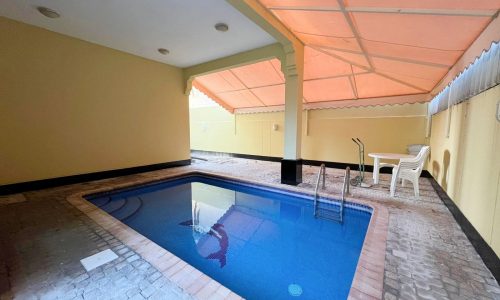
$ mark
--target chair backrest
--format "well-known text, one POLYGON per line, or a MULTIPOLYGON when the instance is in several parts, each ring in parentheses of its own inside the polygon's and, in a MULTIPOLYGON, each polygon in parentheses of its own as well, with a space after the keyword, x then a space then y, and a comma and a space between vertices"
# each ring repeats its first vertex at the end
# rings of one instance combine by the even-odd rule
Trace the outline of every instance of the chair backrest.
POLYGON ((430 152, 430 146, 423 146, 417 156, 419 158, 419 162, 420 162, 417 172, 418 170, 419 176, 422 171, 426 160, 430 152))
POLYGON ((423 146, 417 156, 414 158, 406 160, 401 160, 399 164, 399 169, 402 170, 406 169, 407 170, 411 169, 417 172, 419 177, 421 173, 422 172, 425 161, 430 151, 430 146, 423 146))

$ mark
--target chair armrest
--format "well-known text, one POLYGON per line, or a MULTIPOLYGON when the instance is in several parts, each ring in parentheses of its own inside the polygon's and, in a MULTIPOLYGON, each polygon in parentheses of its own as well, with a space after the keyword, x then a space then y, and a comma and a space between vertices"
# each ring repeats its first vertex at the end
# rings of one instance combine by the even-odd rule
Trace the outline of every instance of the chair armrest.
POLYGON ((405 160, 401 159, 397 167, 397 168, 402 169, 415 169, 419 168, 420 164, 422 163, 420 160, 408 159, 405 160))

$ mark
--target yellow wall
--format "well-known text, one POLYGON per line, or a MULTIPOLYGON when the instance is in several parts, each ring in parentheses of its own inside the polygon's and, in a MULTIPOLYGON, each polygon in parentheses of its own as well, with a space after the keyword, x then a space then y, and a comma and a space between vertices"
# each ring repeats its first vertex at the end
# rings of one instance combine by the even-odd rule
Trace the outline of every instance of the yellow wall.
MULTIPOLYGON (((366 152, 393 152, 406 153, 407 144, 425 143, 426 109, 426 104, 408 104, 392 106, 356 108, 313 110, 304 113, 303 120, 302 158, 314 160, 354 163, 358 162, 357 146, 351 141, 351 137, 358 137, 366 143, 366 152)), ((191 131, 191 148, 195 150, 213 151, 282 157, 283 153, 283 134, 284 116, 283 112, 233 115, 218 107, 206 107, 190 109, 191 131), (278 131, 272 130, 273 124, 278 124, 278 131)), ((366 156, 366 162, 372 164, 373 160, 366 156)))
POLYGON ((0 184, 5 184, 144 165, 187 159, 191 156, 189 152, 188 101, 183 92, 182 70, 177 68, 131 55, 0 17, 0 184))
POLYGON ((284 117, 282 113, 251 114, 247 115, 234 115, 217 106, 213 107, 194 108, 190 109, 191 133, 191 149, 198 150, 271 156, 282 156, 284 144, 283 135, 283 123, 284 117), (280 124, 278 131, 272 131, 272 123, 280 124))
POLYGON ((440 185, 444 188, 460 209, 481 235, 492 247, 496 253, 500 256, 500 193, 499 189, 500 177, 500 123, 495 119, 496 106, 500 98, 500 85, 451 108, 451 114, 449 135, 447 138, 447 131, 449 111, 444 111, 433 116, 430 145, 431 145, 431 161, 429 169, 440 185))
POLYGON ((359 159, 357 146, 351 141, 351 137, 359 137, 365 144, 365 157, 366 163, 373 164, 373 160, 366 155, 370 152, 383 152, 406 153, 408 144, 425 144, 426 104, 407 104, 403 105, 321 110, 309 111, 309 117, 308 134, 303 137, 302 153, 304 158, 308 159, 349 163, 357 163, 359 159))

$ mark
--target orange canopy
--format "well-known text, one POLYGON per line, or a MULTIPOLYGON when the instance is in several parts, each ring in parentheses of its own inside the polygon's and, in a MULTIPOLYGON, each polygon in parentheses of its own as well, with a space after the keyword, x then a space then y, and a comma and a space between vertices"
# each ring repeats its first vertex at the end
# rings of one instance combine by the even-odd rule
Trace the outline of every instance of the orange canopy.
MULTIPOLYGON (((304 103, 327 102, 421 94, 426 95, 430 92, 490 22, 500 7, 500 0, 358 0, 260 0, 262 4, 269 10, 305 44, 304 103)), ((284 78, 281 72, 279 60, 274 59, 198 77, 193 84, 203 91, 208 91, 214 99, 229 109, 263 107, 283 105, 285 98, 284 78)), ((425 102, 429 97, 422 97, 425 102)))

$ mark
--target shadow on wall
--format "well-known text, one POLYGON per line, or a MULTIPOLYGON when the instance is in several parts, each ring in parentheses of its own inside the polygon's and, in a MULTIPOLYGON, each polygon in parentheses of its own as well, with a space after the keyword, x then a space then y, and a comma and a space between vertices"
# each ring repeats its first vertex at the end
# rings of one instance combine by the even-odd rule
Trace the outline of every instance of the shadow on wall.
POLYGON ((450 152, 448 149, 444 151, 443 156, 443 172, 442 176, 441 183, 442 188, 446 191, 448 190, 448 183, 447 181, 449 177, 448 175, 450 162, 450 152))
POLYGON ((448 190, 448 175, 451 158, 450 150, 446 149, 443 154, 443 158, 442 163, 443 161, 442 170, 442 176, 440 176, 441 168, 441 167, 438 161, 433 160, 432 163, 432 173, 434 178, 439 181, 439 177, 440 178, 440 184, 442 188, 446 191, 448 190))
POLYGON ((435 160, 433 160, 432 163, 432 174, 434 178, 438 179, 440 174, 440 167, 439 163, 435 160))

